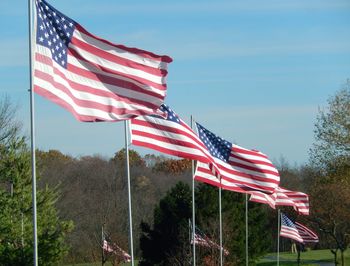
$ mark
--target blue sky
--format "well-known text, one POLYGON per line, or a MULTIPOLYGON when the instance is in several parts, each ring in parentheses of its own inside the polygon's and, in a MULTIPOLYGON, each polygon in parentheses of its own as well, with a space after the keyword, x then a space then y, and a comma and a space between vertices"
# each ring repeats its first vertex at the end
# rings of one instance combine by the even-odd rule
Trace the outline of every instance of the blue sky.
MULTIPOLYGON (((346 0, 290 0, 185 1, 165 1, 59 0, 50 0, 52 5, 81 24, 92 33, 113 42, 171 56, 175 60, 169 66, 167 103, 187 122, 192 114, 196 120, 217 134, 244 147, 259 149, 275 161, 282 156, 291 163, 302 163, 307 161, 309 149, 313 141, 313 130, 318 108, 326 105, 327 98, 340 88, 350 76, 350 1, 346 0)), ((103 123, 91 124, 78 122, 67 111, 36 95, 35 100, 36 137, 37 147, 44 150, 57 149, 74 156, 99 154, 105 156, 110 156, 122 147, 124 142, 123 123, 103 123)), ((23 122, 26 133, 29 133, 28 55, 27 8, 25 1, 0 0, 0 61, 1 95, 8 95, 19 108, 19 117, 23 122)), ((143 154, 154 151, 132 147, 143 154)))

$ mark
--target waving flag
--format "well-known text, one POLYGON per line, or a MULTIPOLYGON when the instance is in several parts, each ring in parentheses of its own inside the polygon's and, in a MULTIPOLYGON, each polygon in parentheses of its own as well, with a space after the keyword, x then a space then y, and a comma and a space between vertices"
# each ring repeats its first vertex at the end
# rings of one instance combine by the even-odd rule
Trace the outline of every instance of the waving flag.
POLYGON ((221 183, 213 177, 213 174, 209 171, 210 167, 202 163, 198 163, 195 175, 196 180, 223 186, 221 187, 227 189, 239 192, 245 193, 256 190, 271 193, 278 187, 280 178, 277 170, 269 160, 267 156, 258 151, 246 149, 231 143, 215 135, 200 124, 196 123, 198 130, 198 134, 200 139, 204 144, 212 157, 214 162, 218 169, 215 175, 221 177, 221 183))
MULTIPOLYGON (((191 244, 193 245, 193 243, 196 245, 205 247, 219 249, 220 251, 220 245, 219 245, 213 241, 207 236, 203 233, 197 228, 196 227, 196 231, 194 235, 194 240, 193 242, 193 237, 191 240, 191 244)), ((229 255, 229 251, 227 249, 223 248, 223 252, 225 256, 229 255)), ((193 236, 192 233, 191 235, 193 236)))
POLYGON ((210 154, 207 150, 205 146, 198 137, 186 123, 173 111, 167 105, 163 104, 160 108, 160 112, 164 112, 166 117, 155 115, 141 116, 131 120, 131 136, 132 144, 156 150, 163 153, 188 159, 201 161, 213 164, 214 162, 210 154))
POLYGON ((115 252, 115 250, 113 246, 109 244, 107 240, 103 240, 103 247, 102 245, 103 250, 109 253, 111 253, 115 252))
POLYGON ((141 115, 157 113, 158 108, 164 101, 166 89, 167 64, 172 61, 171 57, 158 55, 135 48, 129 48, 122 45, 117 45, 93 35, 76 22, 60 12, 43 0, 36 0, 36 31, 34 67, 34 91, 40 95, 52 101, 70 111, 78 120, 87 122, 100 121, 116 121, 128 119, 141 115))
POLYGON ((299 233, 299 234, 303 240, 304 243, 315 243, 319 242, 319 239, 315 232, 314 232, 310 229, 303 225, 297 222, 295 222, 295 225, 299 233))
POLYGON ((260 192, 252 192, 251 194, 250 201, 252 201, 267 204, 274 209, 277 206, 291 206, 300 214, 305 215, 309 215, 309 199, 308 195, 302 192, 293 191, 278 187, 273 194, 268 194, 260 192))
POLYGON ((111 244, 105 239, 103 241, 103 247, 102 245, 103 250, 109 253, 113 253, 117 255, 121 256, 124 262, 130 262, 131 260, 131 256, 117 245, 115 243, 111 244))
POLYGON ((131 256, 126 252, 118 246, 116 245, 115 245, 117 250, 122 258, 124 262, 131 262, 131 256))
POLYGON ((282 212, 281 214, 281 227, 280 236, 292 239, 298 242, 302 243, 304 242, 303 239, 299 233, 298 229, 297 229, 295 224, 285 215, 282 212))

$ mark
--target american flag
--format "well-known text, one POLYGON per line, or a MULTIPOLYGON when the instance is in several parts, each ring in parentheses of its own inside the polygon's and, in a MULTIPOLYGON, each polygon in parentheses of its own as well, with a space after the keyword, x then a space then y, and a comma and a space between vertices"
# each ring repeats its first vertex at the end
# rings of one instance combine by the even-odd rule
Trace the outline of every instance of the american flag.
MULTIPOLYGON (((192 237, 191 242, 192 246, 193 244, 194 243, 196 245, 210 248, 214 248, 220 250, 220 245, 219 245, 213 241, 199 230, 199 229, 196 228, 196 232, 194 235, 194 241, 192 237)), ((223 252, 225 256, 229 255, 229 251, 227 249, 223 248, 223 252)), ((193 238, 193 234, 192 236, 193 238)))
POLYGON ((299 234, 303 240, 304 243, 315 243, 319 242, 319 239, 315 232, 314 232, 310 229, 303 225, 298 222, 295 222, 295 225, 299 233, 299 234))
POLYGON ((282 213, 281 214, 281 225, 280 236, 292 239, 298 242, 303 243, 304 241, 298 230, 296 226, 287 216, 282 213))
POLYGON ((202 161, 208 163, 214 163, 210 154, 204 145, 198 137, 186 123, 167 105, 163 104, 160 108, 160 112, 164 112, 165 118, 157 115, 140 116, 131 120, 130 126, 131 128, 131 138, 132 144, 156 150, 163 153, 188 159, 202 161))
POLYGON ((273 194, 268 194, 260 192, 251 192, 250 201, 262 203, 267 204, 274 209, 277 206, 291 206, 300 214, 305 215, 309 215, 309 199, 308 195, 302 192, 288 190, 282 187, 278 187, 273 194))
POLYGON ((76 22, 59 11, 43 0, 36 0, 36 32, 34 62, 34 92, 52 101, 70 111, 78 120, 87 122, 100 121, 116 121, 128 119, 141 115, 157 113, 157 109, 164 101, 166 90, 167 65, 173 60, 169 57, 157 55, 140 49, 117 45, 93 35, 76 22))
POLYGON ((115 250, 113 246, 109 244, 107 240, 105 239, 104 238, 103 243, 102 249, 105 251, 109 253, 115 252, 115 250))
POLYGON ((276 187, 278 187, 280 178, 277 170, 269 160, 267 156, 258 151, 246 149, 231 143, 217 136, 205 128, 201 124, 196 123, 200 140, 202 141, 211 155, 218 170, 214 175, 221 179, 221 182, 213 177, 213 175, 210 170, 211 168, 202 163, 198 163, 195 175, 196 180, 207 182, 215 185, 223 187, 222 188, 244 193, 255 190, 262 191, 269 193, 273 193, 276 187))
POLYGON ((116 245, 115 245, 117 250, 120 254, 124 262, 131 262, 131 256, 126 252, 118 246, 116 245))
POLYGON ((115 244, 110 244, 105 238, 103 241, 103 247, 102 245, 103 250, 109 253, 114 253, 121 256, 124 262, 130 262, 131 260, 131 256, 117 245, 115 244))

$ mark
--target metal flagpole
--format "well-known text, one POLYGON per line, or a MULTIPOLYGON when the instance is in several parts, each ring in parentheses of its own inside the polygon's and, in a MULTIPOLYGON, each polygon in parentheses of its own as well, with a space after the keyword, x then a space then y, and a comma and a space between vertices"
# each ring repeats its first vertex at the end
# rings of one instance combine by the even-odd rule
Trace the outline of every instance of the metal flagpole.
MULTIPOLYGON (((191 242, 194 242, 194 238, 192 241, 192 232, 191 223, 191 219, 188 219, 189 233, 189 241, 190 245, 189 250, 189 254, 191 254, 192 250, 191 246, 191 242)), ((191 265, 191 260, 189 262, 191 265)))
POLYGON ((35 137, 34 114, 34 99, 33 82, 32 77, 33 79, 32 57, 33 59, 33 34, 32 30, 33 18, 33 0, 28 0, 28 16, 29 38, 29 80, 30 90, 29 88, 30 94, 30 106, 31 128, 31 156, 32 178, 32 198, 33 220, 33 262, 34 266, 38 266, 38 249, 37 228, 37 214, 36 191, 36 167, 35 144, 35 137))
POLYGON ((102 243, 100 244, 102 244, 101 249, 101 256, 102 254, 101 258, 102 266, 104 265, 104 247, 103 249, 104 245, 104 230, 103 225, 102 223, 101 232, 101 239, 102 243))
POLYGON ((129 225, 130 239, 131 259, 131 265, 134 266, 134 262, 133 243, 133 238, 132 219, 131 200, 131 189, 130 174, 129 155, 129 151, 128 144, 129 146, 128 133, 128 121, 126 120, 124 121, 125 131, 125 140, 126 160, 126 168, 128 184, 128 192, 129 212, 129 225))
POLYGON ((248 248, 248 194, 245 194, 245 215, 246 231, 246 241, 245 245, 246 251, 246 264, 247 266, 249 265, 248 248))
MULTIPOLYGON (((193 265, 195 266, 196 264, 196 252, 195 235, 195 197, 195 188, 194 171, 194 160, 192 160, 192 228, 193 246, 193 265)), ((193 128, 193 118, 191 114, 191 128, 193 128)))
POLYGON ((279 266, 280 258, 279 259, 280 247, 280 219, 281 215, 280 213, 280 209, 278 209, 278 225, 277 240, 277 266, 279 266))
POLYGON ((219 216, 220 230, 219 235, 220 233, 220 266, 224 265, 223 264, 223 252, 222 229, 222 211, 221 196, 222 192, 221 183, 221 178, 220 176, 220 180, 219 195, 219 216))

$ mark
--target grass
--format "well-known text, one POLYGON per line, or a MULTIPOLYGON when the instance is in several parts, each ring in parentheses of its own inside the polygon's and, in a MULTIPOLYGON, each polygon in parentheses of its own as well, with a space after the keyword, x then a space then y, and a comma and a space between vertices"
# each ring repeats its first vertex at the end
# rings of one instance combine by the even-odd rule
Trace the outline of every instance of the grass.
MULTIPOLYGON (((333 254, 328 250, 309 250, 301 253, 301 266, 319 266, 319 262, 328 262, 333 263, 333 254)), ((289 252, 280 252, 280 266, 297 266, 297 254, 289 252)), ((257 262, 257 266, 276 266, 276 253, 269 253, 268 255, 261 259, 257 262)), ((97 262, 95 263, 85 263, 75 264, 61 265, 64 266, 100 266, 102 262, 97 262)), ((350 261, 350 250, 348 249, 345 253, 345 264, 350 261)), ((121 266, 127 266, 131 265, 131 263, 125 263, 121 266)), ((340 251, 338 254, 338 260, 340 263, 340 251)), ((106 263, 105 266, 111 266, 111 263, 106 263)), ((137 261, 135 261, 135 265, 139 265, 137 261)))
MULTIPOLYGON (((301 253, 300 257, 301 261, 301 265, 306 266, 312 266, 319 265, 318 262, 326 262, 333 263, 333 254, 328 250, 309 250, 301 253)), ((280 266, 292 266, 297 265, 297 254, 289 252, 281 252, 280 255, 280 266)), ((257 266, 269 266, 276 265, 276 253, 270 253, 262 259, 258 261, 257 266)), ((350 250, 345 251, 345 262, 350 261, 350 250)), ((340 252, 338 252, 338 260, 340 263, 340 252)))

